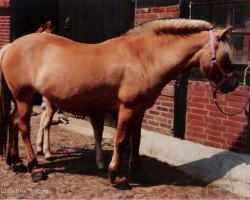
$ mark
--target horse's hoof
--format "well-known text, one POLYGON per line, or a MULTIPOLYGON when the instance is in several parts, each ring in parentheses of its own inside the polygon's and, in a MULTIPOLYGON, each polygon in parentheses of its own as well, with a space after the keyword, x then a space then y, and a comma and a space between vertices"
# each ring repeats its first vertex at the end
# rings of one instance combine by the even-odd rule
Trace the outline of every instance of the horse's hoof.
POLYGON ((24 173, 28 172, 28 170, 26 166, 24 165, 23 164, 21 161, 20 161, 13 163, 10 167, 10 168, 13 172, 20 173, 24 173))
POLYGON ((39 156, 44 155, 42 149, 41 151, 37 151, 37 155, 39 156))
POLYGON ((48 179, 47 178, 46 174, 42 171, 44 170, 39 169, 39 171, 35 171, 31 173, 31 175, 33 182, 38 182, 44 180, 48 179))
POLYGON ((48 162, 49 161, 53 160, 51 153, 45 153, 45 158, 48 162))
POLYGON ((118 189, 122 190, 126 190, 131 189, 131 185, 130 187, 129 183, 125 177, 117 177, 114 182, 113 184, 112 182, 112 186, 118 189))
POLYGON ((18 156, 16 155, 7 155, 6 161, 7 165, 11 166, 15 163, 20 162, 20 160, 18 156))
POLYGON ((97 163, 98 170, 101 171, 105 171, 106 169, 105 163, 104 162, 101 162, 97 163))
POLYGON ((115 182, 118 172, 109 170, 109 179, 111 183, 111 184, 115 184, 115 182))

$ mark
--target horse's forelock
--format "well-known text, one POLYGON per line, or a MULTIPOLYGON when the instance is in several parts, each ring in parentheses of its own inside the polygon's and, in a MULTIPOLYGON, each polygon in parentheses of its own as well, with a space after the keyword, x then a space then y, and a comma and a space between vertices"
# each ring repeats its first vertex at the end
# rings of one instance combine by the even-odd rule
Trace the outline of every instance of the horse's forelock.
POLYGON ((230 62, 231 63, 234 61, 235 57, 235 51, 232 45, 229 41, 229 38, 228 37, 226 38, 222 41, 219 43, 219 47, 217 51, 217 56, 219 60, 224 59, 228 59, 230 62))

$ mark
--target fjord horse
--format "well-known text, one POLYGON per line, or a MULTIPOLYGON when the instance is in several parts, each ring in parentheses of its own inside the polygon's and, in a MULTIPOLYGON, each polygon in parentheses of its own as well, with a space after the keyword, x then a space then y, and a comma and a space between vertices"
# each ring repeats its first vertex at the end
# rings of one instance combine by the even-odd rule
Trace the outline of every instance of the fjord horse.
MULTIPOLYGON (((233 50, 228 41, 227 34, 232 28, 217 30, 208 22, 197 20, 171 19, 173 20, 156 20, 135 28, 125 36, 119 37, 97 44, 87 44, 79 43, 51 34, 31 34, 18 39, 5 47, 0 51, 1 65, 1 138, 0 142, 1 152, 5 152, 7 133, 6 125, 10 124, 8 140, 13 140, 20 130, 26 149, 28 164, 28 168, 34 180, 39 180, 43 178, 43 173, 39 166, 30 141, 30 119, 33 95, 37 92, 44 96, 58 108, 77 115, 97 115, 105 111, 114 110, 119 112, 116 136, 114 140, 114 149, 112 159, 109 168, 110 181, 114 183, 121 166, 124 142, 129 139, 131 145, 130 170, 133 171, 139 169, 139 153, 141 126, 144 112, 153 105, 165 85, 181 73, 198 66, 211 82, 212 87, 217 91, 223 83, 236 78, 233 74, 234 70, 231 65, 233 50), (9 88, 17 106, 12 114, 10 120, 7 121, 10 107, 7 88, 9 88)), ((16 143, 8 146, 7 157, 8 164, 20 162, 16 143)), ((237 81, 231 81, 227 91, 233 91, 237 86, 237 81)))

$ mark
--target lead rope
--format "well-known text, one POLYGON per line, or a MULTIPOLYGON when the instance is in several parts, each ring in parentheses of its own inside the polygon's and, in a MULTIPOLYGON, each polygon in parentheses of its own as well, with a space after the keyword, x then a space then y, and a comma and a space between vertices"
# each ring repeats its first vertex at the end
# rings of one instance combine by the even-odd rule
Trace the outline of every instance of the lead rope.
MULTIPOLYGON (((248 99, 245 104, 239 111, 233 112, 232 113, 223 111, 220 105, 218 104, 217 99, 217 91, 213 90, 213 101, 214 103, 217 107, 220 112, 226 115, 232 116, 235 115, 242 113, 246 108, 246 107, 249 103, 250 99, 248 96, 248 99)), ((247 72, 250 68, 250 62, 249 60, 248 65, 244 71, 243 86, 246 86, 246 78, 247 72)), ((249 97, 249 87, 248 90, 248 94, 247 94, 249 97)))

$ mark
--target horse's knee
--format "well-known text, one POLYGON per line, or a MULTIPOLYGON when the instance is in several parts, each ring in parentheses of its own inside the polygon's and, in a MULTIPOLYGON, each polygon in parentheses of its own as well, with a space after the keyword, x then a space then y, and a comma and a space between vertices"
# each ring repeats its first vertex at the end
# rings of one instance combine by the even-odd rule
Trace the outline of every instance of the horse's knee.
POLYGON ((27 134, 28 134, 30 130, 30 125, 29 127, 28 123, 23 120, 20 120, 19 118, 18 123, 18 128, 24 138, 27 134))

